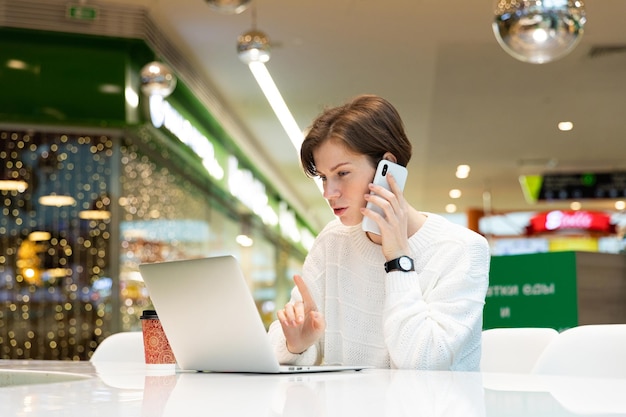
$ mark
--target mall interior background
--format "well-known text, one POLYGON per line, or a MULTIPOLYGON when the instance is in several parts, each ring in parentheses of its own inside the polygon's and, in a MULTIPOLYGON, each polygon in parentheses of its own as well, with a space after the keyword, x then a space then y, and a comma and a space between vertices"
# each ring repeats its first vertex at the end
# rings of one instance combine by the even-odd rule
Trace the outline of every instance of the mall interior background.
MULTIPOLYGON (((317 233, 272 189, 271 182, 255 169, 253 155, 243 155, 198 100, 192 87, 180 83, 167 103, 215 147, 215 159, 223 170, 235 169, 243 182, 229 186, 228 180, 215 178, 188 142, 164 126, 155 127, 148 117, 147 98, 140 94, 139 69, 157 56, 143 40, 1 28, 0 43, 0 81, 4 87, 0 110, 0 155, 3 177, 24 180, 23 186, 0 191, 0 359, 47 359, 86 360, 104 338, 115 332, 140 330, 139 315, 152 306, 137 267, 140 263, 230 254, 239 259, 266 326, 274 317, 275 307, 288 300, 292 275, 300 271, 310 239, 298 239, 317 233), (266 206, 283 219, 278 225, 246 201, 248 188, 262 188, 266 206), (241 246, 235 238, 244 233, 253 239, 253 246, 241 246)), ((622 214, 613 213, 614 233, 590 233, 578 230, 527 237, 522 230, 536 213, 511 213, 506 216, 486 216, 479 220, 479 231, 489 238, 494 255, 573 250, 623 253, 622 214)), ((450 220, 467 225, 467 214, 449 215, 450 220)))

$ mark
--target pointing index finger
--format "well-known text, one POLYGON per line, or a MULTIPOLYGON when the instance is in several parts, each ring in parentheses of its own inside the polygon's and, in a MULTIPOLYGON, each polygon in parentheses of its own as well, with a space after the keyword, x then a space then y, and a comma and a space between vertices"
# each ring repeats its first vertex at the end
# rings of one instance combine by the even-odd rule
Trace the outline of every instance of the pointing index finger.
POLYGON ((317 311, 317 306, 311 295, 307 286, 304 281, 300 275, 294 275, 294 281, 302 297, 302 300, 305 306, 308 311, 317 311))

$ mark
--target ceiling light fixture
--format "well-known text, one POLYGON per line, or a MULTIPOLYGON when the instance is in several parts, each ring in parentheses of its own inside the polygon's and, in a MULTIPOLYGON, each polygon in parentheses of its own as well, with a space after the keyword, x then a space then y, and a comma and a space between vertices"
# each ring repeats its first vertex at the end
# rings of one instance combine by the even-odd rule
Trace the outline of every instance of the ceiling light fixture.
POLYGON ((28 234, 28 240, 35 242, 45 241, 49 241, 51 238, 51 233, 46 231, 34 231, 28 234))
POLYGON ((140 71, 141 85, 141 91, 148 96, 155 96, 168 97, 174 90, 177 83, 177 79, 170 68, 166 65, 156 60, 145 65, 140 71))
POLYGON ((240 60, 249 65, 251 63, 265 63, 269 61, 271 55, 270 51, 271 47, 269 39, 265 33, 256 29, 252 29, 238 36, 237 50, 240 60))
POLYGON ((236 237, 236 241, 240 246, 245 247, 250 247, 254 244, 253 239, 246 235, 242 234, 236 237))
POLYGON ((571 131, 573 128, 573 123, 568 121, 558 122, 558 129, 561 131, 571 131))
POLYGON ((67 206, 72 206, 76 204, 76 200, 72 197, 67 195, 58 195, 53 193, 49 195, 41 196, 38 200, 41 205, 46 206, 62 207, 67 206))
POLYGON ((238 244, 243 247, 250 247, 254 244, 254 240, 251 236, 251 228, 252 230, 251 221, 251 215, 243 215, 241 221, 241 232, 235 239, 238 244))
POLYGON ((251 0, 206 0, 206 2, 211 9, 224 14, 237 14, 241 13, 249 7, 251 0))
POLYGON ((111 212, 109 208, 111 201, 107 194, 105 194, 94 200, 88 209, 82 210, 79 213, 79 218, 85 220, 107 220, 111 218, 111 212))
POLYGON ((255 8, 252 8, 253 20, 253 28, 239 36, 237 44, 237 49, 238 55, 241 61, 247 64, 255 79, 262 91, 296 150, 299 152, 303 138, 303 134, 285 102, 265 64, 270 58, 270 42, 268 37, 262 32, 256 29, 255 24, 256 17, 255 8))
POLYGON ((451 189, 449 192, 449 197, 455 199, 456 199, 460 198, 462 194, 461 190, 457 189, 451 189))
POLYGON ((497 41, 508 54, 521 61, 536 64, 541 64, 553 61, 565 56, 580 42, 586 21, 584 4, 582 0, 498 0, 495 9, 495 18, 492 24, 493 31, 497 41))
POLYGON ((299 152, 303 139, 303 134, 281 95, 265 65, 261 62, 253 62, 248 65, 251 71, 282 126, 297 152, 299 152))
POLYGON ((469 177, 470 170, 470 166, 468 165, 463 164, 457 166, 455 176, 460 179, 465 179, 469 177))
POLYGON ((85 220, 107 220, 111 218, 111 212, 107 210, 84 210, 79 212, 79 218, 85 220))
POLYGON ((2 150, 0 154, 3 160, 3 167, 0 173, 0 191, 16 191, 20 193, 24 192, 28 188, 28 184, 21 176, 20 171, 23 166, 21 161, 14 162, 9 159, 9 152, 2 150))
POLYGON ((0 179, 0 190, 5 191, 16 191, 21 193, 25 191, 28 187, 28 183, 26 181, 15 179, 0 179))

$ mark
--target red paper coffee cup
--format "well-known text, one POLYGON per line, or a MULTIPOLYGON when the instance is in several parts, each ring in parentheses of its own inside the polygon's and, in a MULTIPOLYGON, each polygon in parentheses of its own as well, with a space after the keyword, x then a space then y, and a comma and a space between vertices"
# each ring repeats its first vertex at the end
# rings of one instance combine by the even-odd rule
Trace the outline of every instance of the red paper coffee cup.
POLYGON ((141 319, 143 335, 145 359, 146 364, 153 368, 160 367, 168 368, 175 366, 176 360, 157 314, 155 310, 144 310, 141 319))

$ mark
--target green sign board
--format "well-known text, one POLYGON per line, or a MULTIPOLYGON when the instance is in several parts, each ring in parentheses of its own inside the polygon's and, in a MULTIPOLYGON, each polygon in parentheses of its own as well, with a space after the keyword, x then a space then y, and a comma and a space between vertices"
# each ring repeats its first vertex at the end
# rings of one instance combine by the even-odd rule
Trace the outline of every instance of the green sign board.
POLYGON ((93 6, 71 4, 67 6, 67 17, 71 19, 87 21, 95 21, 98 17, 98 8, 93 6))
POLYGON ((576 252, 549 252, 535 254, 504 256, 495 256, 491 258, 490 280, 484 312, 483 329, 502 327, 547 327, 561 330, 576 326, 578 322, 576 252))

